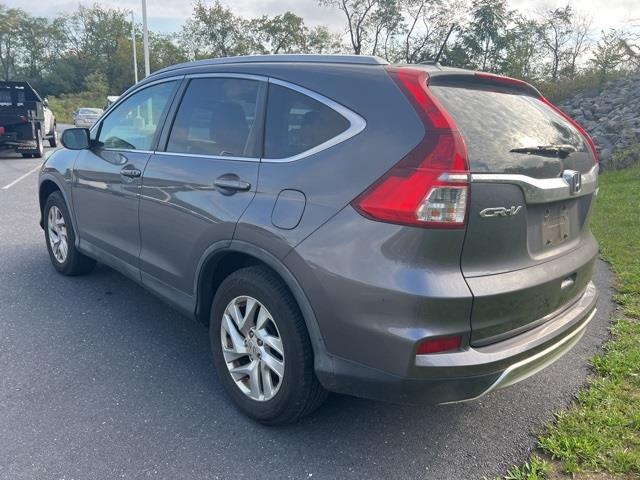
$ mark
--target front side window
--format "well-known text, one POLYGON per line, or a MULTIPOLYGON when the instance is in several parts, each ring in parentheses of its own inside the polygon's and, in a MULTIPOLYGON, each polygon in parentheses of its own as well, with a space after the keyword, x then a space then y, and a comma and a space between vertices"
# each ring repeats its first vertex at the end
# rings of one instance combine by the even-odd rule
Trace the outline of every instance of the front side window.
POLYGON ((140 150, 150 150, 158 127, 159 120, 171 97, 176 82, 170 81, 148 87, 132 95, 115 107, 101 125, 98 140, 104 148, 140 150))
POLYGON ((259 124, 256 120, 258 104, 259 81, 236 78, 202 78, 191 80, 176 115, 167 144, 166 152, 202 155, 239 157, 258 157, 257 146, 259 124))
POLYGON ((281 159, 297 155, 324 143, 340 134, 349 128, 350 122, 340 114, 328 106, 300 92, 275 84, 270 84, 268 98, 265 135, 265 158, 272 159, 281 159))

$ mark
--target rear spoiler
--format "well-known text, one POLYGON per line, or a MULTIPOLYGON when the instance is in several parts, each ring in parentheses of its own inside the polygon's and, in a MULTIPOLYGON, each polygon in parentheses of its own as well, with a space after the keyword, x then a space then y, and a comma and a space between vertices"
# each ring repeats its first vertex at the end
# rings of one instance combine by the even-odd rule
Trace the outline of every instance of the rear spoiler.
POLYGON ((500 75, 482 72, 476 72, 461 70, 452 70, 436 71, 429 70, 428 85, 461 84, 480 84, 500 87, 506 90, 511 90, 515 93, 523 93, 538 98, 542 98, 541 94, 536 88, 524 81, 500 75))

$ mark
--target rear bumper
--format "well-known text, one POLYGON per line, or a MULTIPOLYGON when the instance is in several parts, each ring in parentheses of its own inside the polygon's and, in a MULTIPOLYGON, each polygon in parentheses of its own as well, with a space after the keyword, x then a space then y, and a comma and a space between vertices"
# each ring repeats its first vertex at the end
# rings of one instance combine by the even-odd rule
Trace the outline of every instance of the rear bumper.
POLYGON ((317 372, 321 382, 330 390, 362 397, 398 403, 417 404, 437 404, 473 400, 493 390, 509 386, 534 374, 554 362, 567 352, 580 340, 588 324, 596 313, 597 290, 591 281, 576 301, 552 319, 537 327, 509 339, 478 348, 469 347, 463 351, 448 353, 416 356, 415 364, 405 378, 341 359, 334 359, 332 373, 317 372))

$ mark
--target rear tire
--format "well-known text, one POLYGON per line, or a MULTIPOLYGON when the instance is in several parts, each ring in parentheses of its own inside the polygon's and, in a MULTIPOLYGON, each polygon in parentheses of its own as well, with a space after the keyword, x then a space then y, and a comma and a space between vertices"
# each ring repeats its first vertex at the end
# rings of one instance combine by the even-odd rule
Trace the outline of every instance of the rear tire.
POLYGON ((44 154, 44 148, 43 141, 42 132, 40 128, 39 127, 36 131, 36 149, 31 153, 32 157, 37 158, 41 158, 44 154))
POLYGON ((58 138, 57 127, 54 123, 53 129, 53 133, 49 139, 49 143, 50 147, 54 148, 57 147, 58 143, 58 138))
POLYGON ((32 154, 28 153, 23 153, 21 154, 23 158, 32 158, 33 156, 32 154))
POLYGON ((61 193, 56 191, 50 194, 47 198, 43 212, 43 220, 46 243, 51 262, 56 270, 63 275, 72 276, 85 274, 91 272, 95 266, 96 261, 77 250, 75 246, 75 236, 69 212, 61 193))
POLYGON ((218 288, 212 304, 210 324, 210 338, 215 366, 220 380, 226 392, 240 410, 248 416, 264 424, 273 425, 292 423, 309 414, 319 407, 328 395, 316 378, 314 371, 312 347, 303 317, 295 300, 281 279, 270 269, 264 266, 254 266, 238 270, 227 277, 218 288), (244 317, 245 329, 238 328, 233 331, 239 335, 236 342, 227 334, 229 327, 237 326, 230 314, 238 299, 250 299, 258 302, 253 319, 247 314, 248 304, 238 310, 244 317), (249 367, 255 362, 256 384, 263 395, 261 399, 247 392, 253 388, 250 373, 232 376, 231 369, 249 367), (280 378, 269 370, 273 358, 279 359, 282 365, 283 374, 280 378), (282 349, 282 355, 270 348, 273 343, 282 349), (261 315, 268 318, 260 329, 261 315), (223 354, 223 341, 227 343, 223 354))

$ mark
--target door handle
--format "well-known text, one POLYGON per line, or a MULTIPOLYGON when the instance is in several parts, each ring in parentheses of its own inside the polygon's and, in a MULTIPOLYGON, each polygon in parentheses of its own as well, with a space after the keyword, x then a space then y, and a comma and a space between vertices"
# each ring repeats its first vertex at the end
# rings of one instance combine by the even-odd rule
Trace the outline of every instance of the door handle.
POLYGON ((248 191, 251 187, 250 183, 242 180, 231 178, 223 176, 218 178, 213 182, 215 186, 225 190, 238 191, 248 191))
POLYGON ((136 178, 141 176, 142 174, 141 170, 133 168, 128 168, 124 167, 120 172, 120 174, 126 177, 132 178, 136 178))

